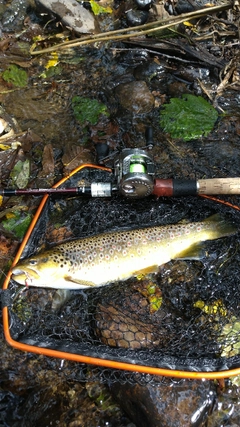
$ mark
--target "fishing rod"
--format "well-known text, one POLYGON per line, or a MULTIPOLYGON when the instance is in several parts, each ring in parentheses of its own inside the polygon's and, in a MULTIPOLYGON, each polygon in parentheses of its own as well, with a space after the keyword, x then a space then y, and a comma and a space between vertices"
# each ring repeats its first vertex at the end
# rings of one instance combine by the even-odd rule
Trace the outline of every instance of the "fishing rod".
MULTIPOLYGON (((164 196, 167 197, 190 196, 205 195, 221 195, 240 194, 240 178, 220 178, 196 180, 178 179, 155 179, 151 186, 142 175, 136 181, 136 174, 134 177, 130 177, 125 185, 124 180, 121 184, 120 192, 127 197, 132 197, 139 198, 147 196, 151 194, 160 197, 164 196)), ((86 185, 81 185, 80 187, 62 188, 15 189, 4 189, 0 190, 0 196, 7 196, 5 197, 26 195, 31 196, 37 196, 46 194, 53 195, 79 196, 102 197, 110 197, 119 191, 118 187, 114 186, 110 183, 99 182, 86 185)))
POLYGON ((0 190, 0 195, 8 197, 13 196, 20 196, 24 195, 33 196, 46 195, 44 194, 55 195, 76 196, 99 197, 110 197, 115 193, 119 192, 126 197, 139 198, 145 197, 151 194, 160 197, 164 196, 167 197, 190 196, 205 195, 219 195, 240 194, 240 178, 220 178, 196 180, 178 179, 155 179, 152 181, 146 174, 131 172, 128 177, 120 182, 120 187, 115 186, 110 183, 99 182, 86 185, 84 184, 78 187, 64 188, 48 188, 26 189, 4 189, 0 190))
MULTIPOLYGON (((113 169, 106 169, 114 174, 115 182, 98 182, 88 183, 82 182, 80 186, 68 188, 50 188, 22 189, 0 189, 0 195, 9 197, 25 195, 32 196, 36 196, 48 194, 53 195, 80 196, 95 197, 110 197, 114 194, 119 193, 128 198, 142 198, 150 195, 170 197, 206 195, 219 195, 240 194, 240 178, 222 178, 202 179, 198 180, 192 179, 160 179, 155 177, 155 164, 149 152, 154 146, 152 128, 148 127, 146 130, 146 145, 143 149, 135 148, 125 148, 116 157, 113 169)), ((98 162, 102 163, 104 159, 108 154, 109 148, 107 144, 97 144, 96 147, 98 158, 98 162)))

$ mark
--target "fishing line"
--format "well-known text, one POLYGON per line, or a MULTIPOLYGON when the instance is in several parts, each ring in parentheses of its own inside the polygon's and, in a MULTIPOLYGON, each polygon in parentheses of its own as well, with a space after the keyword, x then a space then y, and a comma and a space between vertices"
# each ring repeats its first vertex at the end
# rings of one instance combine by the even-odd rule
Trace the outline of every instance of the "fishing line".
POLYGON ((225 201, 221 199, 219 199, 215 197, 202 194, 200 195, 199 196, 203 198, 208 199, 217 203, 219 203, 234 209, 240 211, 240 207, 237 205, 232 204, 231 202, 225 201))

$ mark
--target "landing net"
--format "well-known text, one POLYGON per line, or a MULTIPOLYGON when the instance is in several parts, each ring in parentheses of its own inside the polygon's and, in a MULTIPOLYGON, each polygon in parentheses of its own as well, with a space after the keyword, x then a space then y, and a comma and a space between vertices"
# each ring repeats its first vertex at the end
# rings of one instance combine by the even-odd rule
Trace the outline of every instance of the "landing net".
MULTIPOLYGON (((188 372, 211 372, 229 370, 240 367, 240 331, 239 301, 240 253, 237 235, 214 241, 205 242, 204 249, 206 256, 200 261, 177 260, 160 267, 159 273, 148 277, 137 278, 99 288, 65 292, 60 292, 52 289, 32 288, 19 292, 20 287, 12 280, 9 285, 10 300, 8 306, 10 333, 14 341, 25 344, 58 351, 131 364, 136 365, 188 372)), ((198 198, 166 199, 147 198, 140 200, 130 200, 120 196, 115 196, 109 199, 101 199, 73 197, 69 198, 49 198, 41 215, 23 252, 23 258, 28 257, 44 246, 51 247, 54 243, 88 236, 104 232, 175 223, 182 220, 195 221, 202 220, 217 212, 228 220, 237 223, 239 213, 231 208, 198 198)), ((65 187, 77 186, 82 179, 88 182, 109 181, 109 173, 91 170, 78 172, 64 184, 65 187)), ((101 369, 103 378, 110 375, 119 379, 118 370, 101 369)), ((122 378, 131 381, 133 373, 121 372, 122 378)), ((82 376, 86 365, 81 365, 82 376)))

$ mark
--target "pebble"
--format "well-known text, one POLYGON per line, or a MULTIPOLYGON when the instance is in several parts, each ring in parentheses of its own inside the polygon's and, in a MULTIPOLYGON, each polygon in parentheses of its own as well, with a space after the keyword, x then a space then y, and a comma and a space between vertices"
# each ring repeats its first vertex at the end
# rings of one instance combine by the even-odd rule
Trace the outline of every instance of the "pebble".
POLYGON ((122 107, 131 112, 135 114, 149 113, 153 109, 155 100, 152 94, 147 85, 145 81, 133 81, 125 84, 121 84, 116 88, 115 92, 117 96, 122 107))

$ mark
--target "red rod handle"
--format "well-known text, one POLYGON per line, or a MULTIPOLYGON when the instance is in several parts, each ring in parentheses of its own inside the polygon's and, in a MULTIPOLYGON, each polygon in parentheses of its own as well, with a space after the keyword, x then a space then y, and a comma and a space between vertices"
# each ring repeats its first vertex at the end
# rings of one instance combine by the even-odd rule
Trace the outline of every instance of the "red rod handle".
POLYGON ((163 196, 170 197, 185 196, 189 196, 191 195, 196 196, 198 193, 198 185, 196 180, 176 179, 156 179, 154 185, 153 193, 152 194, 157 196, 159 197, 163 196))

